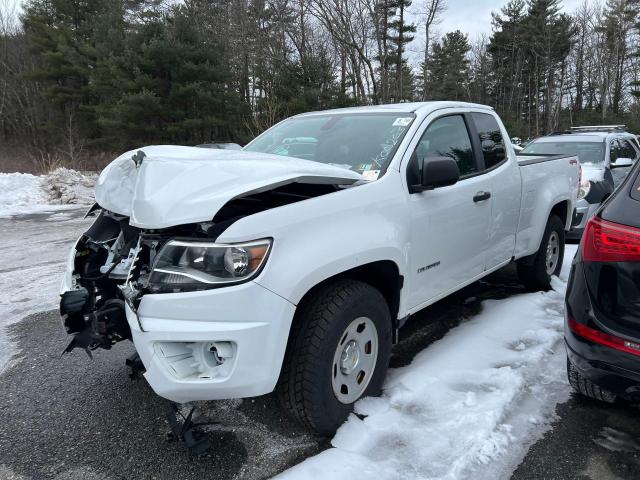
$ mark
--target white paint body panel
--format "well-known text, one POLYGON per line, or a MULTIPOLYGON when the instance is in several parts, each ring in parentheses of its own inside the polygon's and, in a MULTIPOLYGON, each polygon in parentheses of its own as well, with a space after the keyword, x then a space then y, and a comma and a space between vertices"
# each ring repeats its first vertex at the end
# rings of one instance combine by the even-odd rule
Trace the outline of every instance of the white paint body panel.
MULTIPOLYGON (((127 310, 134 342, 147 369, 146 378, 158 394, 175 401, 218 399, 259 395, 272 391, 279 375, 296 305, 311 288, 326 279, 357 266, 378 261, 392 261, 404 278, 397 318, 403 318, 516 259, 536 252, 552 207, 560 202, 568 202, 566 226, 569 226, 577 194, 578 166, 569 158, 521 167, 508 140, 509 136, 497 116, 488 107, 452 102, 428 103, 346 109, 346 113, 361 110, 411 112, 416 116, 383 176, 376 181, 345 188, 340 191, 257 213, 236 221, 217 238, 218 243, 232 243, 271 237, 274 244, 262 272, 250 283, 200 292, 144 295, 136 314, 127 310), (405 168, 419 137, 433 119, 447 113, 488 112, 498 120, 506 144, 508 159, 495 169, 445 188, 409 195, 405 168), (231 375, 224 380, 179 381, 168 373, 153 349, 158 341, 234 341, 239 349, 231 375), (472 198, 479 189, 493 192, 490 201, 474 203, 472 198), (439 266, 418 274, 418 268, 440 261, 439 266)), ((319 182, 342 178, 347 183, 360 179, 360 175, 340 168, 302 160, 244 152, 215 151, 185 147, 145 147, 147 157, 138 169, 130 159, 133 150, 116 159, 101 175, 96 192, 97 201, 102 207, 131 217, 131 224, 145 228, 158 228, 210 220, 226 202, 237 196, 303 177, 313 177, 319 182)))
POLYGON ((102 171, 97 182, 95 194, 97 203, 108 210, 130 217, 131 225, 148 229, 158 229, 178 225, 211 220, 217 211, 230 200, 238 196, 298 180, 304 180, 308 183, 324 183, 331 179, 342 180, 351 183, 362 178, 359 174, 343 168, 295 158, 238 151, 176 146, 152 146, 130 151, 117 158, 102 171), (130 158, 138 151, 144 152, 146 156, 139 167, 130 158))

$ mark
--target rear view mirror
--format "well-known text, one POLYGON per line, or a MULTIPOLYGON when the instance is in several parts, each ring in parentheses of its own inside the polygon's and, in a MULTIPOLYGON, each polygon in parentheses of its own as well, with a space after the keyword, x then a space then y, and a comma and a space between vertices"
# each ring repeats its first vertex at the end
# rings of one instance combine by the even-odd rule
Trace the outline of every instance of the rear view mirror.
POLYGON ((634 162, 633 159, 627 158, 618 158, 613 162, 611 163, 610 168, 615 168, 628 167, 632 166, 634 162))
POLYGON ((423 162, 421 181, 420 185, 413 185, 410 187, 411 193, 415 193, 455 184, 459 180, 460 174, 459 168, 457 163, 453 158, 447 157, 426 157, 423 162))

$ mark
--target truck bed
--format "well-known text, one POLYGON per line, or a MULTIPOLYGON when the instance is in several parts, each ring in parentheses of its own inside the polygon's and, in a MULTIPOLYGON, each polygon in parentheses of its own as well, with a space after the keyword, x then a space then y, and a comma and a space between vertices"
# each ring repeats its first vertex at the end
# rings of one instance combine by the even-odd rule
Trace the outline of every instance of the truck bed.
MULTIPOLYGON (((540 224, 544 224, 550 213, 551 206, 563 201, 570 200, 570 205, 575 205, 579 181, 579 164, 577 156, 571 155, 516 155, 521 172, 522 190, 521 210, 516 239, 515 257, 520 258, 534 253, 539 246, 542 234, 540 224), (567 191, 573 192, 572 197, 567 199, 567 191)), ((570 227, 572 212, 567 211, 562 219, 568 231, 570 227)))

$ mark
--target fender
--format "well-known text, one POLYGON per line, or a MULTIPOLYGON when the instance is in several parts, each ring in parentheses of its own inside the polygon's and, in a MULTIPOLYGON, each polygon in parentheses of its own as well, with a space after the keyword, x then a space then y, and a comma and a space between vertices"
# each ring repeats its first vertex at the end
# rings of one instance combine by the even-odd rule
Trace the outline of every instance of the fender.
POLYGON ((255 281, 296 305, 306 292, 324 280, 355 267, 376 261, 387 260, 396 263, 401 276, 406 274, 408 260, 408 224, 406 198, 398 193, 402 188, 398 172, 390 169, 380 180, 254 214, 238 220, 218 237, 219 243, 231 243, 266 237, 273 237, 273 247, 264 269, 255 281))

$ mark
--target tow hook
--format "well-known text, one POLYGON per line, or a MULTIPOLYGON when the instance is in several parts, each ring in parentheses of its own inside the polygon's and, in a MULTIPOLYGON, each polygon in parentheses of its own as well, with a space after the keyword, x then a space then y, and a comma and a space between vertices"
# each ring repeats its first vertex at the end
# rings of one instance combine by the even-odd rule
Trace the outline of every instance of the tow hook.
POLYGON ((195 409, 193 406, 186 417, 182 415, 177 404, 171 402, 170 408, 166 416, 171 431, 167 435, 168 442, 183 442, 191 454, 198 456, 204 454, 209 448, 209 441, 207 433, 195 427, 205 425, 216 424, 219 422, 209 422, 197 424, 192 420, 195 409))

